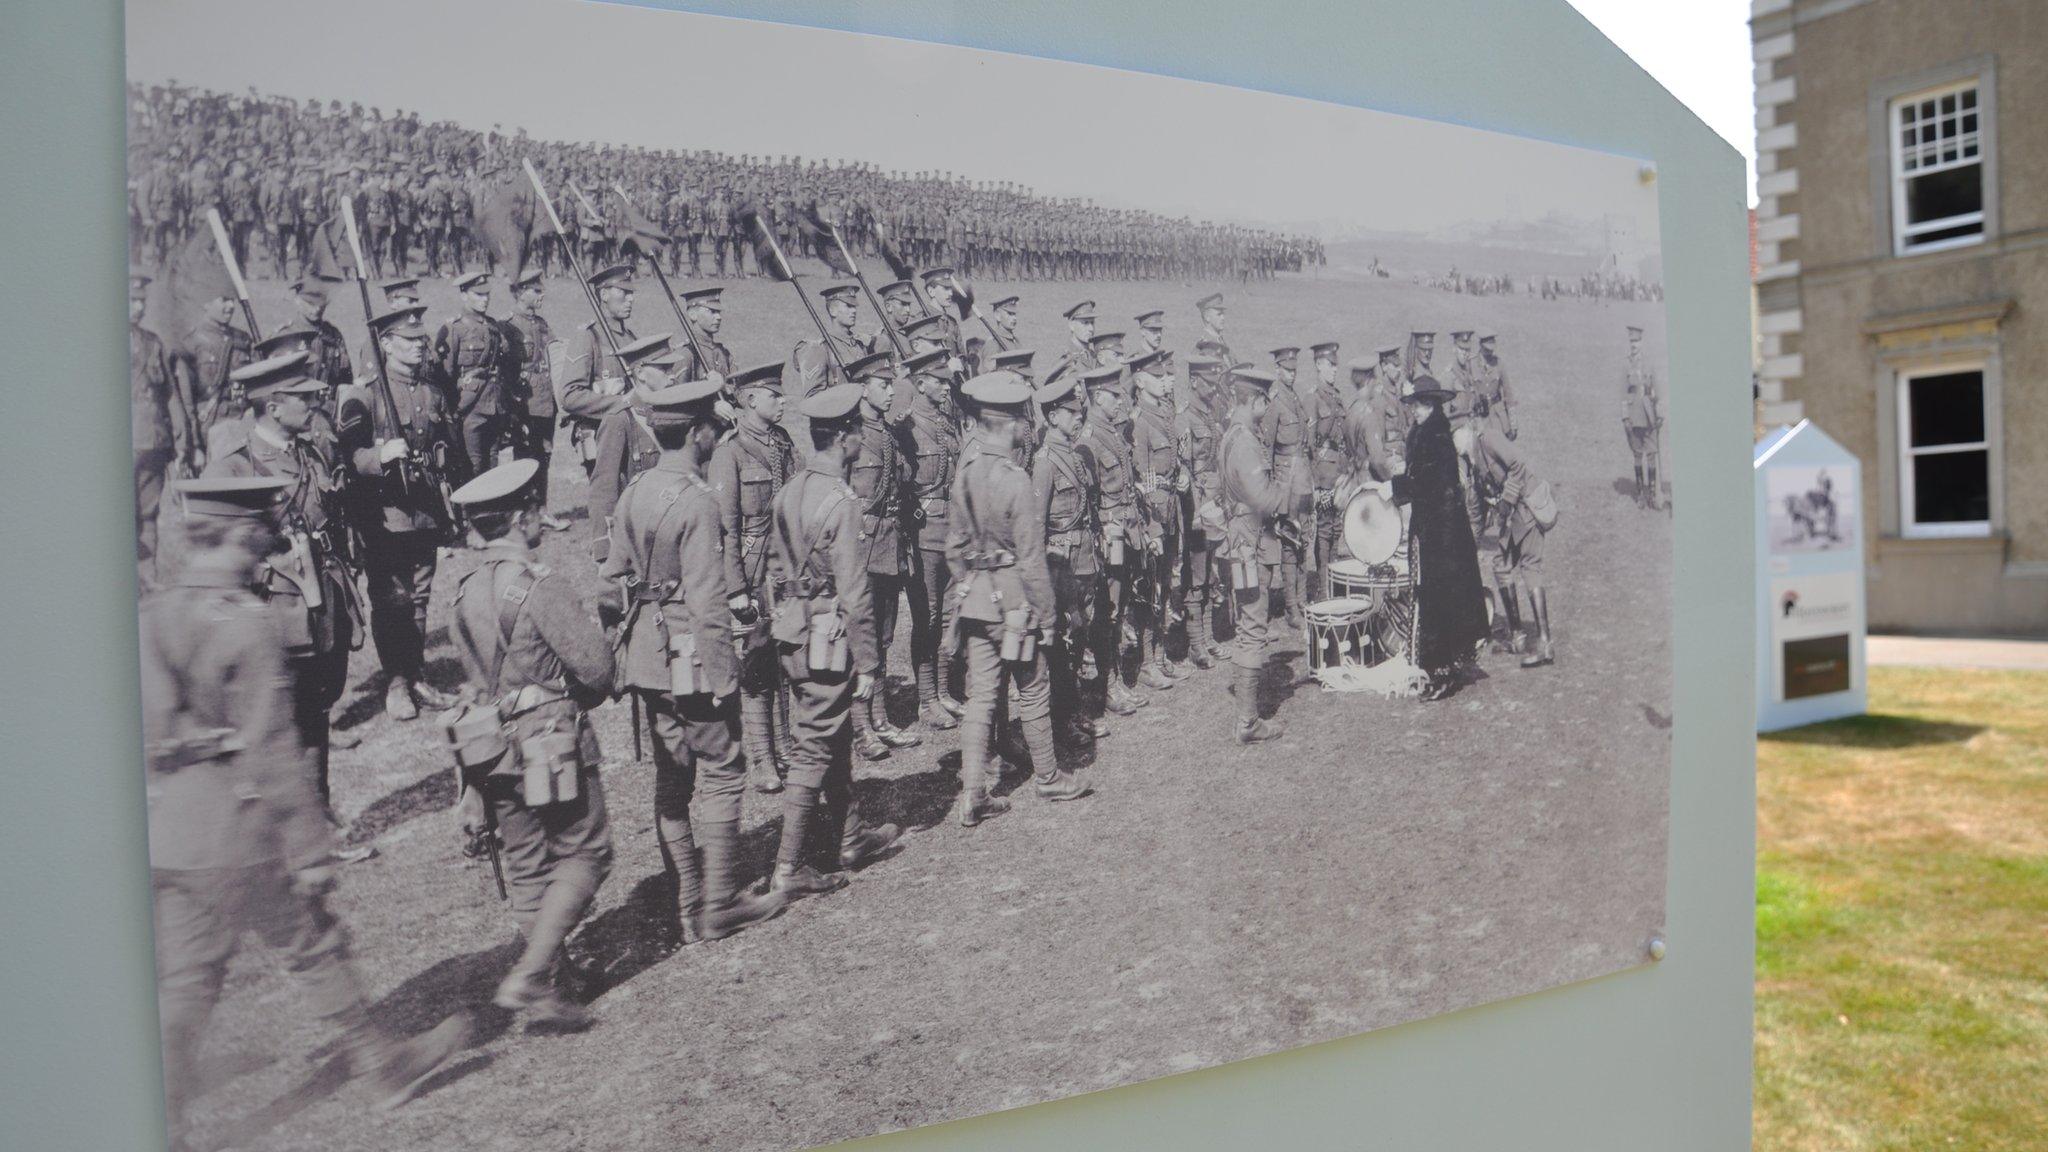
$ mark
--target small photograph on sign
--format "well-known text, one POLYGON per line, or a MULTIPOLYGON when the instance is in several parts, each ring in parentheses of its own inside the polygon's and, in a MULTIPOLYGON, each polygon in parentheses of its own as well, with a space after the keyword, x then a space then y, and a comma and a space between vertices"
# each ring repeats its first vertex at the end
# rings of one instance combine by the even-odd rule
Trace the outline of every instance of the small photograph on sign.
POLYGON ((1785 641, 1782 654, 1785 699, 1790 700, 1850 691, 1851 685, 1850 638, 1846 633, 1785 641))
POLYGON ((1768 469, 1767 488, 1770 549, 1773 553, 1831 552, 1852 549, 1856 544, 1857 493, 1854 471, 1824 466, 1781 466, 1768 469))

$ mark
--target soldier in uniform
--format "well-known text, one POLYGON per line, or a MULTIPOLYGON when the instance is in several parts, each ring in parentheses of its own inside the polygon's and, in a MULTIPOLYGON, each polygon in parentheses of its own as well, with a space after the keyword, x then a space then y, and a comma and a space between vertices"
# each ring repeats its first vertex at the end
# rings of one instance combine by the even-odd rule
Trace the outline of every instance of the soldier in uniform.
POLYGON ((910 597, 912 657, 918 680, 920 722, 937 731, 957 727, 960 710, 950 691, 953 656, 941 646, 953 574, 945 559, 951 488, 963 442, 953 409, 947 354, 937 347, 907 359, 904 366, 916 391, 906 417, 911 457, 908 521, 915 528, 918 578, 906 590, 910 597))
POLYGON ((131 403, 138 566, 145 583, 155 578, 158 546, 158 515, 168 472, 176 459, 191 457, 181 444, 193 419, 185 396, 181 394, 162 340, 142 324, 150 276, 131 269, 129 283, 131 403))
POLYGON ((384 703, 395 720, 413 720, 420 705, 446 709, 455 699, 420 680, 424 653, 427 609, 438 558, 437 550, 449 527, 434 473, 455 434, 441 393, 426 380, 427 333, 414 309, 399 309, 377 316, 371 324, 381 349, 395 412, 387 410, 382 388, 350 389, 340 403, 337 418, 340 449, 351 473, 352 518, 362 538, 372 639, 389 682, 384 703))
POLYGON ((1304 575, 1311 600, 1322 597, 1329 586, 1329 566, 1335 559, 1342 541, 1343 511, 1335 500, 1340 476, 1347 470, 1343 431, 1344 414, 1355 388, 1349 383, 1340 382, 1338 364, 1339 343, 1323 341, 1310 348, 1318 380, 1311 404, 1310 466, 1312 475, 1314 528, 1311 540, 1308 570, 1304 575))
POLYGON ((861 336, 857 331, 859 287, 854 284, 835 284, 818 292, 825 303, 828 343, 807 339, 799 341, 791 357, 800 396, 807 396, 844 381, 838 369, 839 361, 848 365, 875 352, 884 343, 878 335, 861 336))
MULTIPOLYGON (((1285 346, 1271 350, 1275 379, 1259 430, 1261 441, 1268 447, 1271 479, 1286 486, 1306 505, 1314 490, 1310 455, 1313 427, 1295 382, 1299 348, 1285 346)), ((1277 586, 1287 627, 1297 629, 1303 627, 1304 590, 1304 561, 1309 541, 1298 516, 1290 512, 1275 522, 1281 553, 1277 586)))
POLYGON ((282 477, 220 477, 182 481, 186 561, 173 583, 148 595, 141 608, 141 681, 158 988, 166 1101, 172 1149, 190 1149, 188 1108, 198 1094, 202 1036, 244 933, 254 932, 283 957, 299 988, 298 1001, 340 1030, 339 1049, 350 1075, 371 1080, 381 1107, 403 1105, 468 1042, 469 1021, 459 1016, 412 1040, 401 1041, 372 1019, 362 985, 349 962, 346 930, 325 902, 333 883, 331 828, 312 786, 292 718, 291 679, 275 614, 248 590, 252 575, 278 542, 271 511, 290 482, 282 477))
POLYGON ((1019 296, 1011 293, 995 301, 990 305, 988 313, 994 350, 1000 352, 1015 350, 1021 345, 1021 339, 1017 333, 1019 296))
POLYGON ((1455 422, 1461 423, 1470 416, 1473 397, 1476 393, 1473 358, 1474 350, 1473 342, 1474 330, 1460 329, 1449 332, 1453 347, 1453 360, 1447 371, 1440 376, 1440 384, 1458 396, 1449 414, 1455 422))
POLYGON ((1068 325, 1069 338, 1067 346, 1048 378, 1062 370, 1078 373, 1098 367, 1100 363, 1091 342, 1096 332, 1097 315, 1094 301, 1083 300, 1062 313, 1068 325))
POLYGON ((643 394, 648 426, 661 451, 658 463, 626 485, 615 510, 603 576, 621 582, 625 607, 618 635, 619 686, 639 698, 651 731, 655 770, 655 825, 665 867, 676 882, 676 910, 684 943, 720 939, 781 911, 781 899, 753 897, 739 885, 739 824, 746 781, 735 736, 734 694, 740 675, 736 644, 761 627, 757 603, 734 578, 717 497, 702 475, 722 425, 715 411, 721 383, 709 378, 677 384, 643 394))
POLYGON ((325 386, 329 403, 340 388, 354 381, 354 371, 345 338, 337 326, 325 318, 328 301, 328 281, 305 275, 291 284, 299 315, 284 331, 303 331, 312 334, 308 374, 325 386))
POLYGON ((1032 462, 1033 485, 1045 507, 1046 557, 1053 590, 1054 614, 1046 624, 1048 666, 1053 676, 1054 711, 1067 717, 1066 728, 1084 741, 1107 737, 1109 726, 1073 696, 1081 661, 1087 654, 1101 570, 1098 523, 1099 485, 1091 458, 1077 451, 1087 404, 1078 373, 1058 371, 1033 396, 1042 418, 1041 439, 1032 462))
POLYGON ((1543 574, 1543 558, 1548 530, 1530 506, 1537 484, 1518 445, 1490 423, 1482 422, 1476 430, 1464 428, 1460 445, 1470 463, 1474 489, 1472 497, 1481 510, 1482 527, 1491 529, 1497 542, 1492 566, 1513 650, 1520 650, 1523 627, 1520 610, 1522 588, 1527 588, 1534 642, 1520 664, 1526 669, 1554 664, 1554 653, 1543 574))
POLYGON ((463 312, 440 328, 434 343, 436 363, 441 380, 454 386, 454 420, 458 427, 467 475, 477 475, 494 467, 497 447, 504 438, 504 374, 507 366, 506 343, 500 323, 488 314, 491 289, 488 271, 479 271, 460 276, 453 282, 461 300, 463 312))
POLYGON ((1164 310, 1152 309, 1134 316, 1137 338, 1136 345, 1125 348, 1125 357, 1127 361, 1146 354, 1159 351, 1164 347, 1164 310))
POLYGON ((894 824, 869 825, 861 819, 853 794, 850 743, 852 709, 865 706, 876 690, 881 666, 868 573, 868 547, 859 497, 847 480, 862 450, 863 384, 845 382, 801 402, 814 452, 774 500, 772 542, 781 579, 773 631, 782 674, 789 684, 794 748, 783 798, 783 819, 770 891, 789 900, 845 887, 844 871, 854 870, 892 849, 902 833, 894 824))
POLYGON ((626 394, 627 406, 604 417, 599 424, 588 494, 588 512, 593 556, 601 562, 606 558, 611 537, 611 523, 620 492, 631 479, 654 464, 660 451, 648 425, 646 411, 641 401, 646 391, 663 389, 673 382, 672 371, 681 361, 672 349, 670 335, 663 333, 638 339, 620 348, 618 360, 637 387, 626 394))
POLYGON ((224 294, 209 299, 203 306, 203 314, 172 361, 179 391, 188 398, 196 417, 196 425, 186 435, 187 466, 195 472, 203 468, 214 428, 226 422, 239 421, 243 412, 242 399, 232 383, 230 374, 254 360, 251 336, 233 323, 238 308, 234 297, 224 294))
POLYGON ((1496 334, 1484 331, 1478 337, 1479 356, 1470 367, 1475 399, 1484 401, 1487 412, 1483 425, 1496 429, 1508 440, 1518 439, 1518 429, 1514 415, 1514 393, 1504 366, 1498 356, 1496 334))
MULTIPOLYGON (((236 372, 251 409, 247 430, 236 447, 209 460, 206 477, 274 477, 288 481, 280 511, 282 550, 264 560, 255 588, 277 610, 293 680, 293 717, 323 804, 329 803, 330 710, 341 698, 346 687, 347 667, 357 626, 354 577, 347 565, 339 480, 333 461, 313 437, 317 411, 312 404, 325 392, 321 382, 311 377, 308 353, 301 351, 257 362, 236 372)), ((366 847, 348 851, 349 862, 368 857, 366 847)))
POLYGON ((1654 510, 1661 509, 1661 429, 1662 419, 1660 397, 1654 373, 1646 364, 1642 349, 1643 328, 1631 325, 1628 329, 1628 357, 1622 411, 1622 421, 1626 440, 1633 458, 1635 499, 1639 505, 1654 510))
POLYGON ((999 709, 1014 691, 1018 721, 1034 764, 1038 794, 1052 802, 1081 798, 1091 788, 1058 766, 1052 723, 1050 680, 1040 638, 1055 618, 1056 605, 1046 555, 1048 494, 1011 458, 1014 438, 1027 421, 1025 407, 1035 396, 1025 380, 1005 371, 973 378, 963 390, 981 430, 952 485, 945 555, 960 586, 959 604, 948 626, 947 646, 965 659, 968 696, 961 741, 963 787, 957 810, 958 821, 968 828, 1010 809, 1008 798, 995 795, 988 768, 990 744, 1000 729, 999 709))
POLYGON ((499 837, 509 903, 525 947, 494 993, 495 1005, 524 1015, 529 1029, 578 1030, 591 1024, 590 1013, 558 987, 565 942, 591 905, 613 859, 597 739, 585 713, 612 693, 616 666, 606 638, 569 583, 534 559, 543 532, 534 507, 537 461, 522 459, 491 469, 458 489, 451 498, 486 542, 479 565, 462 579, 453 598, 451 631, 477 709, 502 725, 498 756, 481 762, 462 760, 458 809, 466 832, 499 837), (532 786, 537 767, 551 776, 543 788, 532 786))
POLYGON ((617 352, 638 338, 628 324, 633 311, 634 295, 630 267, 622 264, 601 269, 587 278, 605 318, 605 331, 600 331, 596 319, 582 326, 571 345, 557 399, 560 414, 571 429, 571 441, 588 476, 594 470, 596 427, 603 417, 626 407, 626 370, 619 364, 617 352))
POLYGON ((670 341, 683 359, 676 375, 679 381, 693 381, 716 375, 728 379, 727 399, 732 397, 733 358, 729 349, 716 339, 722 326, 722 287, 712 286, 686 290, 678 295, 684 307, 685 323, 695 338, 694 343, 686 338, 670 341))
POLYGON ((1168 658, 1165 642, 1173 620, 1173 578, 1180 565, 1182 541, 1181 498, 1187 487, 1187 478, 1181 467, 1174 431, 1174 380, 1172 352, 1156 349, 1139 355, 1128 363, 1136 395, 1131 431, 1131 449, 1143 522, 1147 525, 1145 548, 1139 553, 1146 570, 1142 574, 1144 616, 1136 621, 1142 660, 1147 658, 1141 682, 1152 688, 1184 677, 1187 673, 1168 658))
POLYGON ((1399 452, 1403 434, 1389 424, 1389 394, 1394 385, 1378 373, 1378 364, 1373 360, 1361 357, 1351 361, 1349 366, 1356 388, 1344 411, 1340 433, 1347 460, 1345 474, 1354 478, 1363 476, 1375 480, 1388 480, 1394 472, 1392 460, 1399 452))
MULTIPOLYGON (((774 500, 797 466, 793 441, 783 426, 782 363, 778 361, 737 372, 726 379, 737 408, 737 427, 720 442, 710 462, 709 479, 716 494, 728 543, 727 562, 733 585, 743 589, 756 605, 772 605, 771 592, 782 576, 770 546, 774 500)), ((740 678, 742 734, 750 779, 759 791, 781 791, 777 697, 780 679, 772 647, 764 636, 756 632, 742 658, 740 678)))
POLYGON ((898 329, 925 314, 919 305, 915 287, 908 280, 899 280, 884 285, 876 291, 887 313, 883 319, 890 327, 898 329))
POLYGON ((527 454, 539 462, 535 483, 537 513, 545 530, 564 531, 569 524, 548 511, 550 469, 556 432, 557 405, 549 349, 554 340, 551 326, 540 310, 544 292, 541 267, 533 266, 521 273, 512 283, 513 310, 503 326, 508 364, 505 378, 509 386, 506 401, 512 419, 524 425, 514 430, 514 438, 523 444, 527 454))
MULTIPOLYGON (((1223 294, 1219 292, 1208 295, 1197 301, 1196 306, 1203 330, 1197 340, 1214 344, 1214 349, 1205 353, 1215 356, 1221 361, 1225 372, 1229 372, 1238 363, 1228 347, 1224 332, 1227 310, 1223 294)), ((1197 350, 1202 351, 1198 341, 1197 350)))
POLYGON ((855 751, 871 761, 886 756, 891 748, 915 746, 921 738, 892 726, 887 715, 888 656, 893 644, 900 601, 909 581, 915 579, 914 545, 903 534, 903 495, 913 476, 911 457, 904 447, 910 436, 902 422, 890 415, 894 407, 896 370, 891 353, 883 351, 848 362, 847 371, 859 388, 861 404, 861 446, 849 477, 859 501, 865 566, 871 588, 878 659, 877 692, 853 707, 853 742, 855 751))
POLYGON ((925 270, 921 275, 929 314, 938 318, 939 325, 943 333, 943 342, 956 357, 963 351, 961 327, 955 313, 956 302, 953 269, 945 266, 925 270))
POLYGON ((1222 555, 1226 527, 1220 482, 1218 449, 1223 428, 1222 362, 1211 355, 1189 356, 1186 377, 1191 400, 1175 413, 1173 431, 1181 475, 1185 478, 1189 498, 1183 503, 1193 514, 1184 526, 1185 560, 1182 594, 1188 626, 1188 658, 1198 669, 1211 669, 1223 651, 1214 638, 1214 612, 1230 586, 1222 555))
POLYGON ((1228 426, 1219 445, 1220 482, 1229 520, 1226 553, 1236 573, 1235 624, 1230 654, 1234 670, 1231 691, 1237 698, 1238 722, 1234 732, 1241 745, 1276 739, 1282 733, 1279 724, 1260 717, 1258 695, 1260 675, 1272 637, 1267 588, 1280 577, 1281 549, 1273 528, 1281 515, 1300 508, 1304 501, 1290 484, 1272 475, 1271 456, 1259 434, 1276 380, 1274 373, 1250 367, 1232 369, 1228 426))
MULTIPOLYGON (((1102 580, 1098 583, 1091 630, 1091 648, 1096 670, 1104 678, 1104 708, 1119 715, 1130 715, 1150 703, 1149 697, 1124 684, 1122 659, 1126 631, 1136 629, 1130 619, 1134 584, 1143 575, 1146 528, 1130 446, 1121 429, 1127 413, 1123 366, 1117 363, 1083 372, 1080 381, 1087 389, 1089 404, 1077 449, 1088 462, 1099 486, 1096 519, 1102 534, 1102 580)), ((1173 682, 1140 675, 1146 687, 1171 687, 1173 682)))

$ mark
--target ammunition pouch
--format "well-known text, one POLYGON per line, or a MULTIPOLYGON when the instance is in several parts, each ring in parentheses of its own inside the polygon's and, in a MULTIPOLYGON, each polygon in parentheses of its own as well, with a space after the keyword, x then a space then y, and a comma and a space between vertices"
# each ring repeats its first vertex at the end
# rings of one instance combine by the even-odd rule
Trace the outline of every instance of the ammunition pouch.
POLYGON ((519 741, 518 746, 521 769, 522 798, 528 808, 538 808, 554 803, 572 801, 578 797, 582 764, 579 720, 561 720, 542 731, 519 741))
POLYGON ((506 717, 498 702, 467 704, 447 714, 442 721, 443 734, 461 780, 467 780, 487 774, 504 759, 511 748, 506 717))

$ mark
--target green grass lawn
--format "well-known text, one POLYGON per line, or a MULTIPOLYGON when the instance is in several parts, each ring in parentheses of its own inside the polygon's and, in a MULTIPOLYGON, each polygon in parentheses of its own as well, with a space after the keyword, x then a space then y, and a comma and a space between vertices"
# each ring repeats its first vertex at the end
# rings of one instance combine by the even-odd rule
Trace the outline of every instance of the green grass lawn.
POLYGON ((1868 716, 1763 737, 1759 744, 1758 801, 1755 1147, 1765 1152, 1959 1148, 1993 1150, 2048 1149, 2048 674, 1873 668, 1868 716))

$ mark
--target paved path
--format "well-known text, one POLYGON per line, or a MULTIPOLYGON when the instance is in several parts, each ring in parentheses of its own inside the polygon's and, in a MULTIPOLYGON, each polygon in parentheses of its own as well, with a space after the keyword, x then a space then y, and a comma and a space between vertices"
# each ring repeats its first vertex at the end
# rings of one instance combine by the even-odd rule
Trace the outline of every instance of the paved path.
POLYGON ((1867 662, 1871 665, 1891 665, 2020 670, 2048 670, 2048 640, 2024 640, 1871 635, 1867 639, 1867 662))

